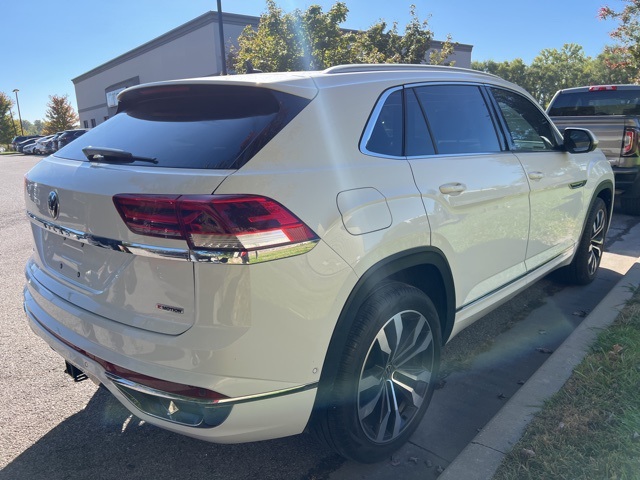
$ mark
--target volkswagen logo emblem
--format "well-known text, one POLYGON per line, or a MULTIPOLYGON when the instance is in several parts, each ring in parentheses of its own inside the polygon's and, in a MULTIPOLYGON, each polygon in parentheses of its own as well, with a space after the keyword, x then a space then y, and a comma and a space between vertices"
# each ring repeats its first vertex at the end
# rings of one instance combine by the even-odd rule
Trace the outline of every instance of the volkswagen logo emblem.
POLYGON ((56 191, 50 191, 47 202, 48 210, 50 215, 53 219, 57 219, 59 214, 59 200, 58 195, 56 191))

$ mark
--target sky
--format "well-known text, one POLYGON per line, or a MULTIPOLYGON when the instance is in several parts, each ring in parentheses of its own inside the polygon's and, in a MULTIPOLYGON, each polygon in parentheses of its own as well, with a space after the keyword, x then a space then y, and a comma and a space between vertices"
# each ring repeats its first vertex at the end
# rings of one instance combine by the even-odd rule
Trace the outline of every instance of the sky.
MULTIPOLYGON (((19 89, 18 97, 22 119, 32 121, 44 119, 50 95, 68 95, 71 105, 78 109, 72 79, 211 10, 217 10, 217 0, 3 0, 0 5, 0 90, 15 99, 14 89, 19 89)), ((608 34, 617 24, 612 21, 602 21, 597 18, 598 9, 605 4, 619 11, 624 4, 622 0, 344 0, 349 10, 347 21, 341 26, 351 29, 366 29, 382 18, 388 23, 398 22, 400 33, 408 22, 410 4, 416 5, 419 19, 427 19, 436 39, 444 40, 449 33, 455 42, 473 45, 472 60, 489 60, 502 61, 520 58, 529 65, 542 49, 552 48, 561 49, 565 43, 578 43, 588 56, 596 57, 605 46, 614 43, 608 34)), ((222 12, 258 16, 266 10, 265 0, 222 0, 222 12)), ((309 5, 318 4, 327 12, 336 0, 275 0, 283 10, 306 9, 309 5)))

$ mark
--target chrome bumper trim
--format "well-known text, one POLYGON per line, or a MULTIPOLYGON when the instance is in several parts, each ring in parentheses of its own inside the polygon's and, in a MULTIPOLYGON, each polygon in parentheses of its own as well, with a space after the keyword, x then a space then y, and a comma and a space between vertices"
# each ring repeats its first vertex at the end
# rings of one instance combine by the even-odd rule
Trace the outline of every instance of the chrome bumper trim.
POLYGON ((220 399, 221 400, 200 399, 192 397, 188 397, 159 390, 140 384, 118 376, 109 372, 105 372, 106 377, 118 387, 126 388, 149 395, 163 398, 169 400, 194 403, 201 406, 214 407, 218 406, 223 407, 228 407, 244 403, 269 399, 302 392, 317 388, 318 382, 310 384, 293 387, 285 389, 246 396, 220 399))

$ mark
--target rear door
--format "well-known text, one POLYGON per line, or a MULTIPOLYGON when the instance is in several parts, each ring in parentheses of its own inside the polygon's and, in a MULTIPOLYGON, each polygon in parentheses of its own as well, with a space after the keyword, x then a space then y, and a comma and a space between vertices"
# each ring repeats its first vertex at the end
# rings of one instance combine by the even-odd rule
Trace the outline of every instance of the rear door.
POLYGON ((525 273, 524 263, 529 225, 529 188, 524 171, 517 157, 504 150, 504 144, 481 87, 474 85, 454 84, 417 86, 405 89, 407 116, 406 152, 427 211, 431 229, 432 244, 443 251, 448 258, 456 281, 456 297, 460 308, 502 287, 525 273))

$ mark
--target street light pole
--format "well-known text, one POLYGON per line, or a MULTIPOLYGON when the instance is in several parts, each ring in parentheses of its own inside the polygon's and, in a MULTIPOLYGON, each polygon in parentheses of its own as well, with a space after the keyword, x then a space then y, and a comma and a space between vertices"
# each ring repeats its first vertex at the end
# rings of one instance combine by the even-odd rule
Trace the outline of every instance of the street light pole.
POLYGON ((21 130, 22 137, 24 134, 21 117, 20 108, 19 104, 18 95, 19 89, 14 89, 13 92, 15 93, 17 106, 19 115, 19 119, 21 130))
POLYGON ((226 54, 224 42, 223 22, 222 13, 221 0, 217 0, 218 27, 219 31, 219 37, 221 56, 221 60, 222 66, 221 71, 221 75, 227 75, 226 58, 226 54))

